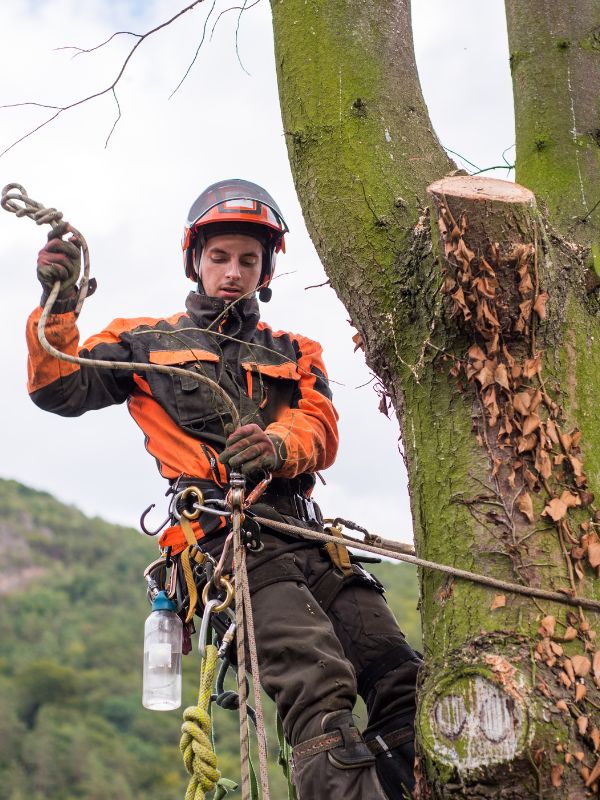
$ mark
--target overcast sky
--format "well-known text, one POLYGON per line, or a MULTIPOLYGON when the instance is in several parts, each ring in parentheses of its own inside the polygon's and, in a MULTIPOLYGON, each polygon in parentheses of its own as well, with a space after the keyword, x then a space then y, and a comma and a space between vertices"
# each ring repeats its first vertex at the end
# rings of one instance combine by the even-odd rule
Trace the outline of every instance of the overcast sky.
MULTIPOLYGON (((218 0, 206 27, 207 37, 189 77, 169 100, 196 51, 209 7, 207 2, 140 46, 117 90, 122 116, 107 148, 103 147, 116 115, 115 102, 108 95, 68 112, 0 158, 0 185, 20 181, 35 199, 58 208, 87 237, 99 291, 86 303, 79 322, 83 340, 116 317, 163 316, 178 312, 191 285, 182 274, 180 235, 189 206, 206 185, 221 178, 244 177, 264 185, 278 201, 289 225, 287 254, 278 261, 278 272, 292 273, 275 281, 273 301, 262 308, 263 318, 274 327, 303 333, 322 342, 340 419, 341 445, 337 463, 326 473, 327 485, 317 491, 324 513, 354 519, 374 532, 409 541, 412 534, 406 477, 398 449, 398 425, 377 412, 378 399, 371 386, 356 388, 370 379, 361 353, 354 354, 347 314, 330 288, 304 289, 327 280, 304 226, 288 166, 277 95, 269 5, 262 0, 239 20, 238 61, 234 44, 239 12, 223 14, 209 38, 219 14, 231 4, 218 0)), ((40 294, 34 263, 48 231, 0 211, 0 259, 3 379, 1 396, 1 475, 47 491, 89 513, 135 527, 141 511, 151 502, 159 503, 155 519, 163 518, 165 485, 144 447, 142 435, 123 407, 115 407, 72 420, 40 412, 27 398, 24 325, 40 294)), ((481 169, 513 158, 514 129, 505 20, 502 0, 417 0, 413 5, 415 44, 423 88, 435 129, 444 145, 481 169)), ((0 104, 34 101, 61 106, 109 86, 133 40, 122 36, 100 51, 72 58, 73 51, 53 49, 67 44, 90 48, 120 29, 142 33, 177 13, 184 1, 129 2, 57 0, 16 0, 0 4, 0 37, 3 67, 0 73, 0 104)), ((0 110, 0 150, 48 116, 48 111, 24 107, 0 110)))

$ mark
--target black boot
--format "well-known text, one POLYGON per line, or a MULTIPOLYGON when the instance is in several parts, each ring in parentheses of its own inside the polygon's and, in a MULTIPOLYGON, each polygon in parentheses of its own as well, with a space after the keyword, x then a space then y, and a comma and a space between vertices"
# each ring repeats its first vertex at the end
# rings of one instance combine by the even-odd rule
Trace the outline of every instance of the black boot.
POLYGON ((415 786, 414 767, 415 752, 414 745, 414 714, 411 713, 386 720, 378 725, 367 728, 363 734, 366 743, 369 748, 376 758, 376 768, 379 779, 390 800, 404 800, 411 797, 415 786))

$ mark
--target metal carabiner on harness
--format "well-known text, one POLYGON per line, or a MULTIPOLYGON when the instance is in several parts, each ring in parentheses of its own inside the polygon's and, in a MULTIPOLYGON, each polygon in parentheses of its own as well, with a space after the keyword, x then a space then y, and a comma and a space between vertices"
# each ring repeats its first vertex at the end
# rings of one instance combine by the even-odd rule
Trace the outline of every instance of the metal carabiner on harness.
POLYGON ((203 613, 199 633, 198 646, 198 650, 201 657, 204 658, 206 654, 207 641, 210 624, 210 617, 214 610, 219 604, 218 599, 212 599, 206 604, 203 613))

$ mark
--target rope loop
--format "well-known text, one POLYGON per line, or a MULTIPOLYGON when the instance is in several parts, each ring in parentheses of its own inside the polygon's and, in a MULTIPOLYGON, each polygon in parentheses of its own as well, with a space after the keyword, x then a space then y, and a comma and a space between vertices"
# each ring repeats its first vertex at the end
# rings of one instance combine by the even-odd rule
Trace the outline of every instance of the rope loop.
POLYGON ((0 203, 5 210, 15 214, 19 218, 28 216, 35 221, 37 225, 49 224, 55 227, 63 218, 63 213, 54 208, 46 208, 40 203, 30 198, 27 192, 23 186, 17 183, 10 183, 3 188, 0 203))
POLYGON ((197 706, 189 706, 183 713, 182 736, 180 742, 180 747, 185 767, 191 776, 184 800, 204 800, 206 793, 214 789, 221 777, 221 773, 217 768, 217 759, 212 744, 212 727, 209 709, 218 658, 217 648, 213 645, 208 645, 201 669, 200 685, 197 706))

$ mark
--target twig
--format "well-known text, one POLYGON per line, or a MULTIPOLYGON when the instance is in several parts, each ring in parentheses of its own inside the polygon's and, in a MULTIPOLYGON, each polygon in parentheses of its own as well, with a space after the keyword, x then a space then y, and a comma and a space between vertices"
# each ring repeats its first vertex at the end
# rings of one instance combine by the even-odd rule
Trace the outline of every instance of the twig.
MULTIPOLYGON (((65 106, 55 106, 47 105, 36 102, 28 102, 5 105, 0 105, 0 108, 10 108, 20 106, 31 106, 55 109, 56 113, 46 120, 13 142, 0 153, 0 158, 20 143, 50 123, 64 112, 111 92, 114 94, 115 87, 123 75, 131 58, 141 43, 153 34, 166 27, 204 1, 205 0, 195 0, 193 3, 182 9, 170 19, 141 35, 137 42, 133 46, 122 64, 114 81, 106 88, 65 106)), ((120 109, 119 116, 112 128, 108 138, 112 135, 114 128, 120 117, 120 109)), ((92 49, 103 46, 108 41, 92 49)))
POLYGON ((180 81, 173 91, 170 94, 168 99, 171 99, 179 89, 185 80, 197 59, 201 48, 204 43, 208 21, 216 5, 217 0, 213 0, 213 3, 205 19, 201 39, 193 58, 180 81))
POLYGON ((314 288, 320 288, 327 285, 331 286, 331 281, 328 279, 322 283, 314 285, 310 285, 303 288, 306 290, 314 288))
POLYGON ((112 41, 116 37, 122 35, 128 35, 140 38, 144 35, 126 31, 118 31, 114 33, 107 39, 103 42, 93 47, 88 49, 75 46, 63 46, 54 48, 55 51, 68 50, 76 50, 77 52, 72 56, 74 58, 79 55, 93 52, 103 47, 112 41))
POLYGON ((230 11, 237 10, 247 11, 249 10, 260 2, 260 0, 256 0, 244 9, 239 6, 232 6, 220 12, 212 28, 210 36, 211 41, 216 28, 222 16, 223 16, 230 11))

